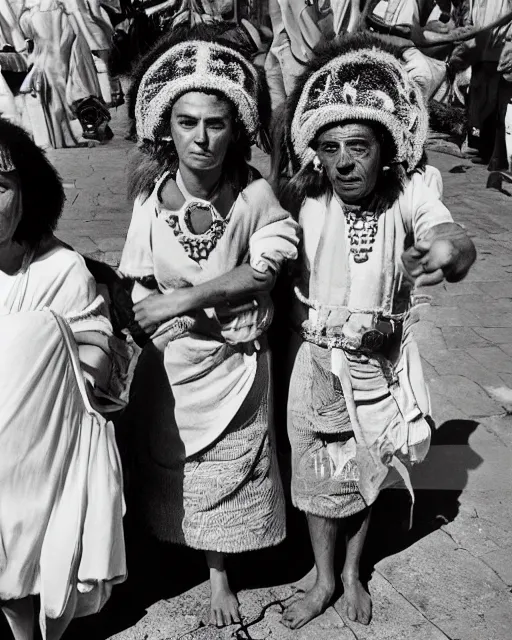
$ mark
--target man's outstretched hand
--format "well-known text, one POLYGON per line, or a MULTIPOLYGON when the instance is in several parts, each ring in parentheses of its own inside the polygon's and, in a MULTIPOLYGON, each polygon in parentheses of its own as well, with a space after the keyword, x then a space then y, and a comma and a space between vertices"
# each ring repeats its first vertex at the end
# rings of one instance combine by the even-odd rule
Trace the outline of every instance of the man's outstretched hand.
POLYGON ((402 254, 402 261, 405 268, 411 277, 415 279, 417 286, 426 286, 438 284, 445 279, 450 282, 456 282, 462 280, 467 274, 476 257, 476 250, 473 243, 463 228, 453 223, 444 223, 431 228, 425 236, 402 254))

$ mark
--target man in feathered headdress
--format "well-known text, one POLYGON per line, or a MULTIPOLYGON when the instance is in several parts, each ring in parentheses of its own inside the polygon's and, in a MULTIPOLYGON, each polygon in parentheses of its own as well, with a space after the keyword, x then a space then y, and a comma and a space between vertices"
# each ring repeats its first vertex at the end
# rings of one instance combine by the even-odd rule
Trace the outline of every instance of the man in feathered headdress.
POLYGON ((298 629, 329 606, 335 590, 334 552, 337 535, 346 537, 346 558, 342 574, 345 613, 350 620, 368 624, 371 617, 371 600, 359 577, 359 563, 368 527, 370 507, 391 478, 400 476, 413 496, 407 466, 423 460, 429 448, 432 422, 428 392, 423 377, 419 353, 411 329, 416 286, 463 279, 477 256, 472 242, 441 202, 441 176, 437 170, 425 164, 424 150, 428 127, 427 112, 420 89, 408 76, 392 48, 373 35, 349 36, 318 51, 289 100, 283 139, 294 174, 281 195, 286 207, 298 216, 304 238, 292 317, 298 348, 291 379, 288 403, 288 428, 292 449, 292 500, 307 515, 317 572, 316 583, 301 600, 290 604, 284 615, 284 623, 298 629))

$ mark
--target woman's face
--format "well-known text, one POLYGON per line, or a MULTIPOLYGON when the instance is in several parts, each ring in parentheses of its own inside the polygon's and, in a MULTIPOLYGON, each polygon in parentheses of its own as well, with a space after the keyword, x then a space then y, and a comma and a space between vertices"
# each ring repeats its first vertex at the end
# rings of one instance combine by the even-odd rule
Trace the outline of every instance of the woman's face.
POLYGON ((18 175, 14 170, 10 172, 0 172, 0 244, 10 241, 13 237, 21 219, 21 192, 18 175))
POLYGON ((324 168, 336 194, 347 204, 357 204, 373 192, 381 166, 381 145, 371 126, 358 123, 345 123, 331 128, 322 132, 317 139, 317 155, 324 168))
POLYGON ((222 166, 229 145, 233 139, 233 120, 232 109, 229 103, 215 95, 198 92, 189 92, 180 97, 173 106, 171 114, 171 134, 178 156, 180 164, 195 172, 206 172, 222 166))

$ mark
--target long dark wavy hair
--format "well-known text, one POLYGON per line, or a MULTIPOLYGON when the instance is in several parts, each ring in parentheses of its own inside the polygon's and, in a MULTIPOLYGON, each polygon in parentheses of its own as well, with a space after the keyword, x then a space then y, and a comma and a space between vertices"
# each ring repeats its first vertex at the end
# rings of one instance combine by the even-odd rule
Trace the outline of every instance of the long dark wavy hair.
MULTIPOLYGON (((165 117, 169 123, 169 130, 158 141, 152 142, 145 141, 139 144, 130 161, 128 169, 128 193, 131 200, 141 196, 146 199, 153 189, 156 181, 167 170, 173 176, 177 172, 179 160, 173 142, 166 139, 170 132, 170 116, 173 104, 169 104, 165 117)), ((233 27, 225 23, 217 24, 200 24, 194 27, 184 27, 175 29, 158 41, 152 49, 137 64, 132 75, 132 82, 128 95, 128 106, 130 118, 134 119, 136 99, 139 86, 145 73, 156 60, 171 47, 188 40, 214 41, 242 54, 249 60, 251 52, 240 45, 240 39, 233 37, 233 27)), ((251 155, 251 141, 245 129, 235 115, 233 140, 229 147, 225 157, 223 174, 236 193, 243 190, 253 177, 255 171, 248 165, 251 155)), ((260 125, 258 144, 269 153, 271 149, 270 127, 271 111, 268 87, 263 72, 258 69, 259 80, 257 97, 260 125)), ((220 97, 229 103, 228 97, 221 93, 207 91, 220 97)), ((234 115, 237 110, 231 105, 234 115)))
MULTIPOLYGON (((298 79, 292 92, 286 101, 276 113, 272 128, 273 142, 271 182, 280 199, 282 206, 296 217, 305 198, 317 198, 325 194, 332 195, 332 185, 324 172, 315 171, 313 161, 302 167, 299 159, 294 152, 291 140, 291 124, 296 108, 305 85, 311 75, 323 67, 334 58, 347 52, 376 46, 399 58, 399 51, 394 47, 373 34, 362 33, 351 35, 343 35, 321 45, 316 49, 314 58, 306 65, 306 69, 298 79), (289 179, 283 179, 283 175, 288 175, 289 179)), ((389 209, 403 191, 408 177, 404 165, 390 162, 395 153, 395 146, 391 136, 382 124, 364 121, 373 128, 381 146, 382 168, 377 180, 371 208, 380 213, 389 209), (387 165, 387 171, 382 170, 387 165)), ((426 162, 425 153, 416 170, 424 169, 426 162)))
POLYGON ((54 231, 63 208, 65 199, 64 192, 60 176, 48 160, 44 152, 40 149, 23 129, 0 117, 0 145, 8 150, 19 178, 22 202, 22 216, 13 238, 17 242, 33 247, 54 231))

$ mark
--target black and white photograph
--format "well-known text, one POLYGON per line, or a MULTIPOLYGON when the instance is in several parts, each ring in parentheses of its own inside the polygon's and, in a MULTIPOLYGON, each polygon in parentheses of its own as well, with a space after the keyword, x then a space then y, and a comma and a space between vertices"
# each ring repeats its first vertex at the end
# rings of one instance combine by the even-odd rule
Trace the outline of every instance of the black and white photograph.
POLYGON ((512 0, 0 0, 0 587, 0 640, 512 640, 512 0))

